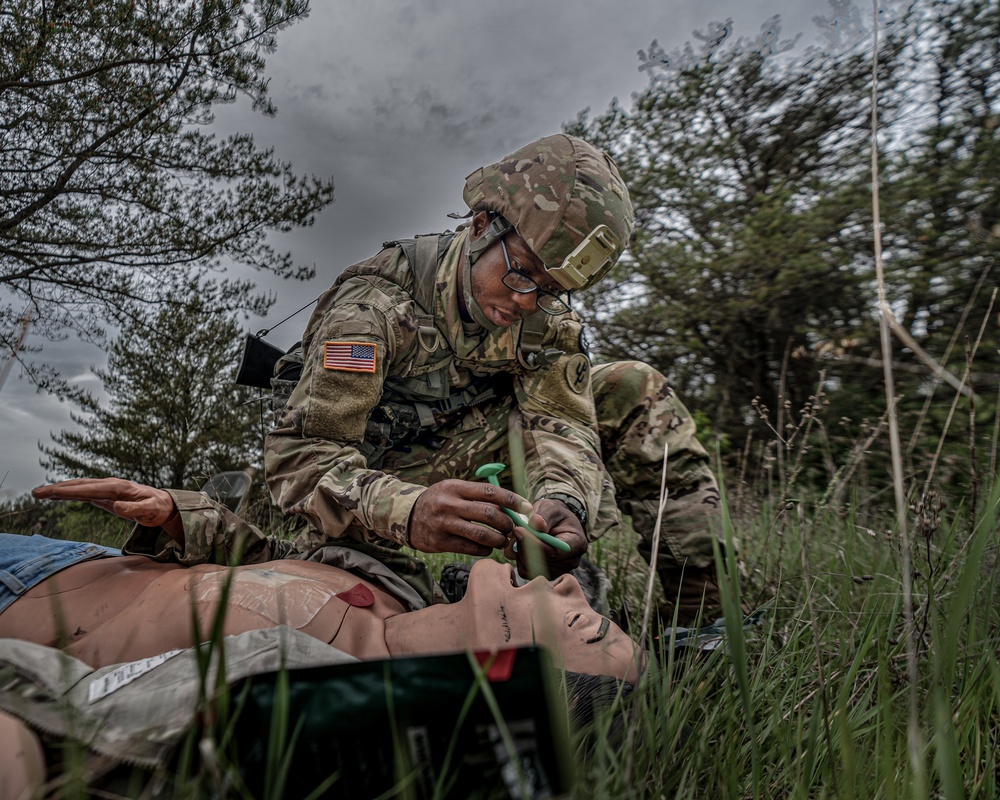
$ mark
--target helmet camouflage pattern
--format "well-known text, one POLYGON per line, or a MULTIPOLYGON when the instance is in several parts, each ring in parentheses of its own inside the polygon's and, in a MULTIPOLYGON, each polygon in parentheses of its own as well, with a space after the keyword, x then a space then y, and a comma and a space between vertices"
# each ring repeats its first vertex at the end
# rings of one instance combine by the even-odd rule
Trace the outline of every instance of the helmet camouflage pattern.
POLYGON ((627 190, 616 166, 609 156, 584 140, 563 134, 543 138, 522 148, 494 164, 480 168, 467 177, 463 198, 471 209, 486 207, 504 217, 545 265, 546 270, 568 290, 588 289, 599 281, 617 261, 628 242, 633 222, 633 213, 627 190))

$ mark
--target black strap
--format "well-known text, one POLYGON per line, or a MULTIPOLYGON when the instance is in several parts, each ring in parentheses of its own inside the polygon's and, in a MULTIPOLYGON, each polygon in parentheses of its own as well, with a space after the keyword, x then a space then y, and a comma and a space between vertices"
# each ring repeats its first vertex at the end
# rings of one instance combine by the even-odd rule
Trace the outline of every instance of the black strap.
POLYGON ((414 282, 413 298, 422 311, 429 314, 433 312, 433 295, 438 264, 454 238, 455 232, 448 231, 441 234, 420 235, 412 239, 405 239, 386 243, 386 246, 397 245, 403 250, 413 274, 414 282))

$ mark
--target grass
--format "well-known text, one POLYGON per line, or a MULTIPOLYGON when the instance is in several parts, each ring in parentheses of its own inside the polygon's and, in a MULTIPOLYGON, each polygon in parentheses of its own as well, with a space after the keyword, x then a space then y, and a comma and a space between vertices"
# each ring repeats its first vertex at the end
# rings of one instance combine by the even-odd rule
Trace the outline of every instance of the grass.
MULTIPOLYGON (((911 718, 899 542, 890 532, 890 515, 879 525, 844 511, 798 501, 759 506, 749 517, 736 516, 741 546, 739 569, 726 580, 730 606, 740 600, 767 608, 760 628, 730 630, 727 647, 710 652, 671 652, 664 636, 654 642, 655 663, 630 697, 604 713, 575 738, 577 798, 996 798, 1000 792, 1000 601, 997 586, 999 481, 976 515, 977 525, 970 531, 963 507, 924 533, 912 552, 918 718, 911 718), (917 726, 920 770, 914 771, 909 754, 911 726, 917 726)), ((609 572, 615 597, 638 609, 644 589, 643 569, 637 570, 628 528, 594 547, 592 558, 609 572)), ((221 766, 213 761, 211 768, 187 766, 175 787, 182 795, 202 796, 218 791, 221 766)))
POLYGON ((785 558, 776 561, 773 548, 759 549, 771 524, 765 515, 742 537, 749 579, 731 582, 732 589, 754 589, 754 582, 770 582, 773 594, 763 629, 729 636, 728 650, 680 656, 659 652, 659 667, 635 693, 629 713, 638 732, 627 752, 606 741, 583 770, 577 797, 853 798, 997 797, 1000 780, 1000 620, 994 563, 997 543, 996 507, 1000 494, 998 486, 970 537, 959 524, 946 525, 915 569, 919 719, 910 720, 898 546, 894 540, 833 514, 788 514, 780 532, 785 558), (922 774, 914 774, 908 759, 908 730, 912 721, 920 732, 922 774))
MULTIPOLYGON (((705 653, 670 653, 667 639, 656 640, 656 665, 626 703, 599 716, 588 733, 577 736, 577 783, 573 797, 854 798, 994 798, 1000 783, 1000 605, 996 593, 997 506, 1000 496, 998 483, 970 535, 961 509, 914 549, 914 618, 916 623, 919 719, 911 720, 899 542, 883 527, 862 526, 854 516, 794 502, 740 521, 742 576, 728 581, 733 598, 768 606, 761 629, 731 631, 727 648, 705 653), (919 730, 921 773, 915 773, 909 761, 910 724, 919 730), (625 732, 614 725, 624 710, 625 732)), ((608 570, 617 596, 638 609, 644 584, 643 570, 637 570, 627 528, 595 548, 593 559, 608 570)))

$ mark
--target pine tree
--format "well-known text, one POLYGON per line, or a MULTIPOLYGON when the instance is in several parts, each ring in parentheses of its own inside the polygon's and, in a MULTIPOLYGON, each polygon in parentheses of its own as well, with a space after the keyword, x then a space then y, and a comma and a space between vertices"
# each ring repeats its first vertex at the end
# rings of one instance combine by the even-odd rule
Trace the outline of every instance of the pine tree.
POLYGON ((220 471, 243 468, 257 460, 259 451, 259 423, 257 407, 246 389, 233 383, 241 345, 241 328, 230 313, 218 310, 226 305, 228 289, 204 284, 194 287, 194 295, 183 299, 171 298, 156 316, 147 321, 137 317, 124 328, 110 350, 107 367, 92 371, 101 380, 106 398, 78 389, 69 397, 82 411, 72 416, 80 431, 53 434, 54 447, 41 447, 46 457, 41 461, 52 477, 122 477, 158 487, 198 488, 210 474, 220 471))

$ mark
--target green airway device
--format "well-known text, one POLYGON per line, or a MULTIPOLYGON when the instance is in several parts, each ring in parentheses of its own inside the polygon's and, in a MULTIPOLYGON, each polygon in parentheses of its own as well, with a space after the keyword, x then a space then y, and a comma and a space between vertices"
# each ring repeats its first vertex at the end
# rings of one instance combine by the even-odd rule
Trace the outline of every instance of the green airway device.
MULTIPOLYGON (((517 526, 525 528, 541 541, 563 552, 571 552, 570 544, 547 533, 538 531, 528 525, 526 520, 519 514, 505 507, 500 508, 517 526)), ((480 466, 476 471, 476 477, 485 478, 492 484, 499 487, 499 482, 497 475, 505 469, 506 465, 502 463, 490 463, 480 466)))

